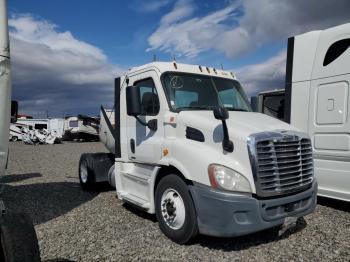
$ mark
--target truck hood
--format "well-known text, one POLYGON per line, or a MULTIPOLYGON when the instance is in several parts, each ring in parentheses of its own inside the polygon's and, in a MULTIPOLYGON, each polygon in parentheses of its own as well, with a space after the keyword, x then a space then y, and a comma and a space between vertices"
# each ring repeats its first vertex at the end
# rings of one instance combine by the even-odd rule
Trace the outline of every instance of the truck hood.
MULTIPOLYGON (((245 112, 229 111, 229 119, 226 120, 230 136, 233 136, 237 139, 241 139, 245 140, 250 134, 256 133, 277 130, 287 130, 300 131, 292 126, 286 123, 274 118, 260 113, 250 112, 245 112)), ((183 124, 203 131, 210 132, 221 132, 222 129, 220 120, 215 119, 214 115, 212 111, 180 111, 178 118, 178 122, 183 124)))

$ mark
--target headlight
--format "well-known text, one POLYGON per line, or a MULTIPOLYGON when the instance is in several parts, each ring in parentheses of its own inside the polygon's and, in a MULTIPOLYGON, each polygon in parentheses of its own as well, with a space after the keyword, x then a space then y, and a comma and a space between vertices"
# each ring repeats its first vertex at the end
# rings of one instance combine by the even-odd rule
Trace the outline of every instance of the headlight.
POLYGON ((244 192, 251 192, 251 190, 249 182, 244 176, 237 172, 233 170, 223 166, 215 164, 211 164, 208 168, 209 179, 212 187, 231 191, 244 192))

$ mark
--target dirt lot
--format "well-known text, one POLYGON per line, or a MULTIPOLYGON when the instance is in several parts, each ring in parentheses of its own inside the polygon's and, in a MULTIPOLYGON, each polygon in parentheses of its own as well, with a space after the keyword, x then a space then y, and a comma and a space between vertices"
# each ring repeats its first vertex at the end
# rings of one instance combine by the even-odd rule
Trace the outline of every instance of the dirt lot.
POLYGON ((191 245, 183 246, 175 244, 166 238, 160 231, 154 216, 148 215, 129 206, 116 199, 116 192, 106 190, 102 192, 90 193, 83 192, 80 188, 77 176, 78 159, 83 152, 100 152, 105 150, 101 143, 67 143, 59 145, 28 146, 20 142, 11 143, 8 173, 2 180, 5 184, 4 197, 7 208, 18 211, 22 210, 30 214, 35 224, 43 261, 119 261, 142 260, 191 261, 350 261, 350 208, 347 203, 320 199, 315 213, 306 217, 297 226, 282 237, 277 236, 274 229, 242 237, 227 239, 200 236, 191 245))

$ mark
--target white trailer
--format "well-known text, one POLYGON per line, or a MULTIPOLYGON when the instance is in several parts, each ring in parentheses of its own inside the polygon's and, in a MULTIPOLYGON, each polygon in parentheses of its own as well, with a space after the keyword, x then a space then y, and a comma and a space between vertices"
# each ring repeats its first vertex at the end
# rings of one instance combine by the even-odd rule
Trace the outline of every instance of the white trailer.
MULTIPOLYGON (((40 254, 36 234, 32 223, 28 216, 21 213, 13 213, 6 210, 4 202, 0 198, 0 261, 10 262, 17 261, 40 261, 40 254)), ((13 120, 15 120, 16 110, 16 103, 13 103, 14 106, 11 111, 11 78, 10 56, 8 30, 7 13, 7 4, 6 0, 0 0, 0 176, 4 175, 8 157, 8 152, 10 117, 12 111, 14 114, 13 120)))
POLYGON ((291 124, 304 131, 309 133, 313 143, 315 173, 319 186, 318 195, 341 200, 350 201, 350 98, 349 94, 350 70, 350 24, 344 24, 327 30, 310 32, 290 38, 288 42, 287 75, 285 90, 275 90, 259 93, 259 112, 271 115, 270 108, 279 103, 284 105, 275 116, 291 124))
POLYGON ((44 129, 54 136, 60 139, 63 137, 64 131, 64 119, 57 118, 54 118, 50 119, 18 119, 17 122, 19 124, 28 125, 26 126, 31 127, 31 130, 42 130, 44 129))
POLYGON ((73 141, 98 141, 99 137, 99 121, 98 119, 82 115, 77 115, 79 116, 74 116, 66 118, 64 124, 64 133, 63 140, 73 141))
POLYGON ((79 165, 79 177, 82 188, 88 190, 94 187, 94 183, 109 181, 111 185, 116 186, 116 192, 119 199, 137 206, 147 212, 156 215, 160 228, 164 234, 177 243, 186 243, 199 233, 207 235, 229 237, 247 234, 269 228, 281 226, 287 227, 301 217, 313 212, 316 204, 317 184, 313 174, 313 164, 311 142, 308 135, 281 121, 252 111, 243 89, 234 75, 229 72, 207 67, 169 62, 155 62, 131 69, 127 74, 115 80, 115 103, 114 122, 110 121, 111 115, 102 108, 101 128, 100 137, 111 153, 82 154, 79 165))
POLYGON ((23 124, 13 123, 11 123, 10 128, 9 140, 15 142, 19 140, 23 141, 23 129, 29 128, 28 127, 28 126, 23 124))

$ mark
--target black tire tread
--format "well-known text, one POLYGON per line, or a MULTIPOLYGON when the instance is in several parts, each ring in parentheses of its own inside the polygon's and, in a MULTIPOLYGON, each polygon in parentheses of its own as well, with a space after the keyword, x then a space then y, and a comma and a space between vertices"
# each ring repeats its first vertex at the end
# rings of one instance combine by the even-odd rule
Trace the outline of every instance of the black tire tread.
POLYGON ((0 220, 1 238, 2 243, 1 244, 2 249, 5 249, 5 252, 1 254, 5 262, 34 262, 41 261, 40 256, 40 252, 37 238, 35 230, 32 222, 30 218, 26 215, 22 213, 9 213, 9 212, 1 216, 0 220), (7 255, 2 255, 5 253, 7 255))

